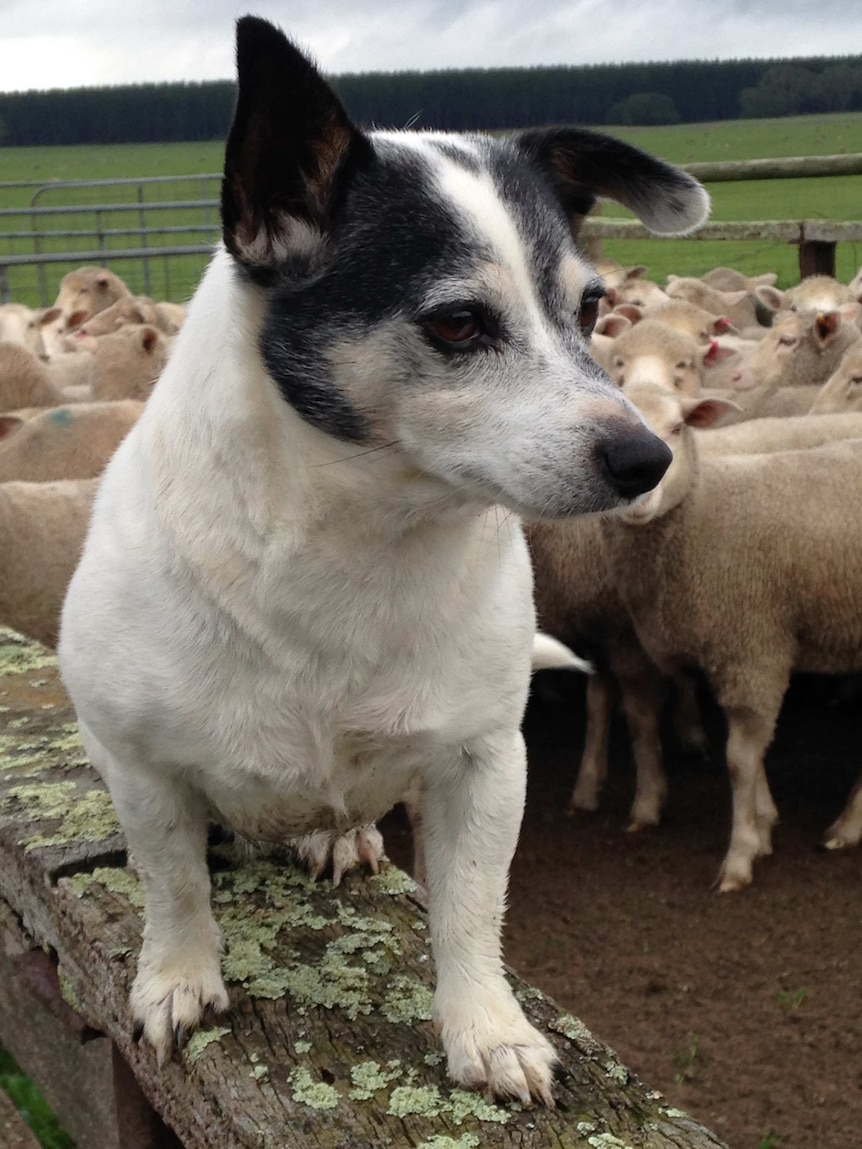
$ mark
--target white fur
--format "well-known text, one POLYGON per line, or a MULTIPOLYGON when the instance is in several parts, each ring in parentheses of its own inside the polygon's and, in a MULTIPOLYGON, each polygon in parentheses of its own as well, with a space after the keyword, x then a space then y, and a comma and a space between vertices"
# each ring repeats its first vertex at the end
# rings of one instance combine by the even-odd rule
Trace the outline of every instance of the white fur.
POLYGON ((65 606, 60 657, 91 759, 107 780, 148 894, 147 926, 131 1004, 162 1059, 168 1054, 174 1028, 195 1025, 207 1004, 223 1010, 227 1000, 219 972, 219 934, 212 917, 203 845, 207 818, 219 818, 249 837, 282 840, 318 826, 336 838, 382 815, 420 775, 426 786, 430 900, 438 973, 437 1014, 454 1079, 464 1085, 486 1082, 495 1094, 550 1099, 551 1047, 524 1019, 503 976, 498 934, 507 871, 516 840, 524 798, 524 748, 519 729, 529 678, 534 623, 529 562, 518 522, 391 458, 373 460, 304 423, 277 393, 256 354, 251 353, 262 318, 260 296, 236 278, 225 253, 216 256, 192 304, 172 358, 135 430, 116 453, 100 490, 90 538, 65 606), (464 828, 481 823, 481 838, 464 828))

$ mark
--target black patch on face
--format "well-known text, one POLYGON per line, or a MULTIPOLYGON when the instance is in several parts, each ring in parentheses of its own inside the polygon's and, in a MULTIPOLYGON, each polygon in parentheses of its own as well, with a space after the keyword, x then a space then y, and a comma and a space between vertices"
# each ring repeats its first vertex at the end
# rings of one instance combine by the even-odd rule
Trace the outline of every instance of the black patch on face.
MULTIPOLYGON (((367 419, 337 388, 326 353, 340 341, 368 336, 380 322, 397 317, 416 319, 430 287, 443 275, 467 275, 480 253, 461 227, 452 208, 435 194, 422 158, 390 150, 356 175, 345 195, 323 267, 307 277, 297 279, 286 275, 271 289, 270 302, 261 337, 261 349, 266 366, 285 398, 305 420, 339 439, 361 442, 368 438, 372 430, 367 419)), ((395 364, 381 364, 381 370, 396 370, 395 364)), ((396 365, 406 373, 410 364, 396 365)))
MULTIPOLYGON (((261 351, 268 370, 283 395, 304 419, 334 437, 353 442, 368 441, 373 430, 368 418, 339 390, 326 354, 339 343, 360 341, 384 321, 399 318, 411 323, 421 317, 430 290, 443 278, 469 279, 477 264, 495 257, 492 247, 483 248, 470 223, 461 224, 456 203, 441 196, 434 184, 433 173, 419 152, 380 140, 373 159, 356 171, 344 193, 323 260, 306 276, 285 268, 270 289, 269 306, 261 337, 261 351)), ((525 245, 525 256, 548 314, 571 335, 573 356, 579 360, 587 355, 569 300, 563 300, 559 280, 560 257, 574 249, 565 214, 543 179, 517 149, 492 140, 478 141, 479 154, 467 157, 459 146, 434 139, 431 146, 468 171, 488 170, 498 194, 512 213, 525 245)), ((415 383, 415 366, 408 360, 382 363, 379 369, 402 374, 395 382, 415 383)))
POLYGON ((571 315, 572 300, 561 299, 559 272, 561 259, 575 250, 570 220, 544 171, 525 159, 523 152, 507 141, 502 141, 492 148, 488 156, 495 185, 516 221, 527 248, 540 298, 549 315, 557 318, 567 327, 571 315))

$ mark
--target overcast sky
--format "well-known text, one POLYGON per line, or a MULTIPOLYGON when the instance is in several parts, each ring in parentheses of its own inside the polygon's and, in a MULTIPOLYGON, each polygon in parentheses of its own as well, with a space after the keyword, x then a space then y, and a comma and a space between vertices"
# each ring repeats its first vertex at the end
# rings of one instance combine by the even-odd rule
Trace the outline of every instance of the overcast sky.
POLYGON ((413 0, 238 0, 0 0, 0 91, 161 81, 227 79, 233 76, 233 23, 237 16, 251 12, 272 19, 312 52, 327 72, 594 63, 657 60, 862 54, 862 4, 857 0, 413 0))

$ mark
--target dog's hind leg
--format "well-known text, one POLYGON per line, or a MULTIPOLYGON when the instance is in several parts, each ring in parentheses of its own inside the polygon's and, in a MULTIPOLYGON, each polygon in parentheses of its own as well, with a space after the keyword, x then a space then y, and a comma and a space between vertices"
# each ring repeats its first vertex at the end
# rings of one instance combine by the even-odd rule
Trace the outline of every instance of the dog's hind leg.
POLYGON ((206 1013, 226 1011, 229 1001, 220 970, 221 934, 211 912, 209 876, 206 863, 207 813, 204 801, 175 778, 142 770, 137 764, 121 763, 81 728, 90 758, 107 782, 137 872, 144 888, 145 920, 143 943, 130 1001, 136 1036, 145 1038, 154 1048, 161 1065, 200 1023, 206 1013))
POLYGON ((481 1090, 499 1099, 537 1100, 552 1107, 552 1083, 556 1057, 552 1044, 528 1022, 505 978, 501 953, 501 931, 509 867, 517 840, 525 797, 526 755, 520 731, 507 731, 469 745, 450 769, 431 770, 426 776, 425 841, 431 932, 438 977, 434 1014, 448 1058, 449 1074, 459 1086, 481 1090))
POLYGON ((290 846, 301 863, 306 866, 314 879, 319 878, 331 863, 333 886, 338 886, 345 874, 364 865, 368 866, 372 873, 378 874, 379 864, 385 857, 383 837, 372 822, 344 832, 318 830, 291 841, 290 846))

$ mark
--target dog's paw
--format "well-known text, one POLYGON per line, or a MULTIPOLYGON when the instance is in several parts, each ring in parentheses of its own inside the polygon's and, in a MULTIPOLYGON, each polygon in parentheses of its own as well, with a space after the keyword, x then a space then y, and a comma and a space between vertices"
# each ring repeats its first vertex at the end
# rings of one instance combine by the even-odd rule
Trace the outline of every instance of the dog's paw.
POLYGON ((134 1036, 136 1041, 143 1039, 153 1047, 160 1066, 168 1060, 175 1049, 181 1049, 192 1032, 212 1015, 224 1012, 229 1008, 229 1000, 218 961, 184 965, 156 965, 142 961, 129 998, 134 1022, 134 1036))
POLYGON ((290 843, 300 862, 308 868, 313 879, 319 878, 331 863, 333 886, 338 886, 346 873, 366 865, 374 875, 378 873, 380 861, 385 857, 383 839, 375 825, 368 824, 339 835, 336 831, 315 831, 290 843))
POLYGON ((481 1031, 475 1026, 442 1035, 447 1054, 449 1075, 462 1088, 481 1091, 491 1100, 509 1101, 516 1100, 528 1105, 534 1100, 550 1108, 554 1107, 552 1087, 558 1059, 551 1043, 522 1016, 514 1025, 481 1031))

